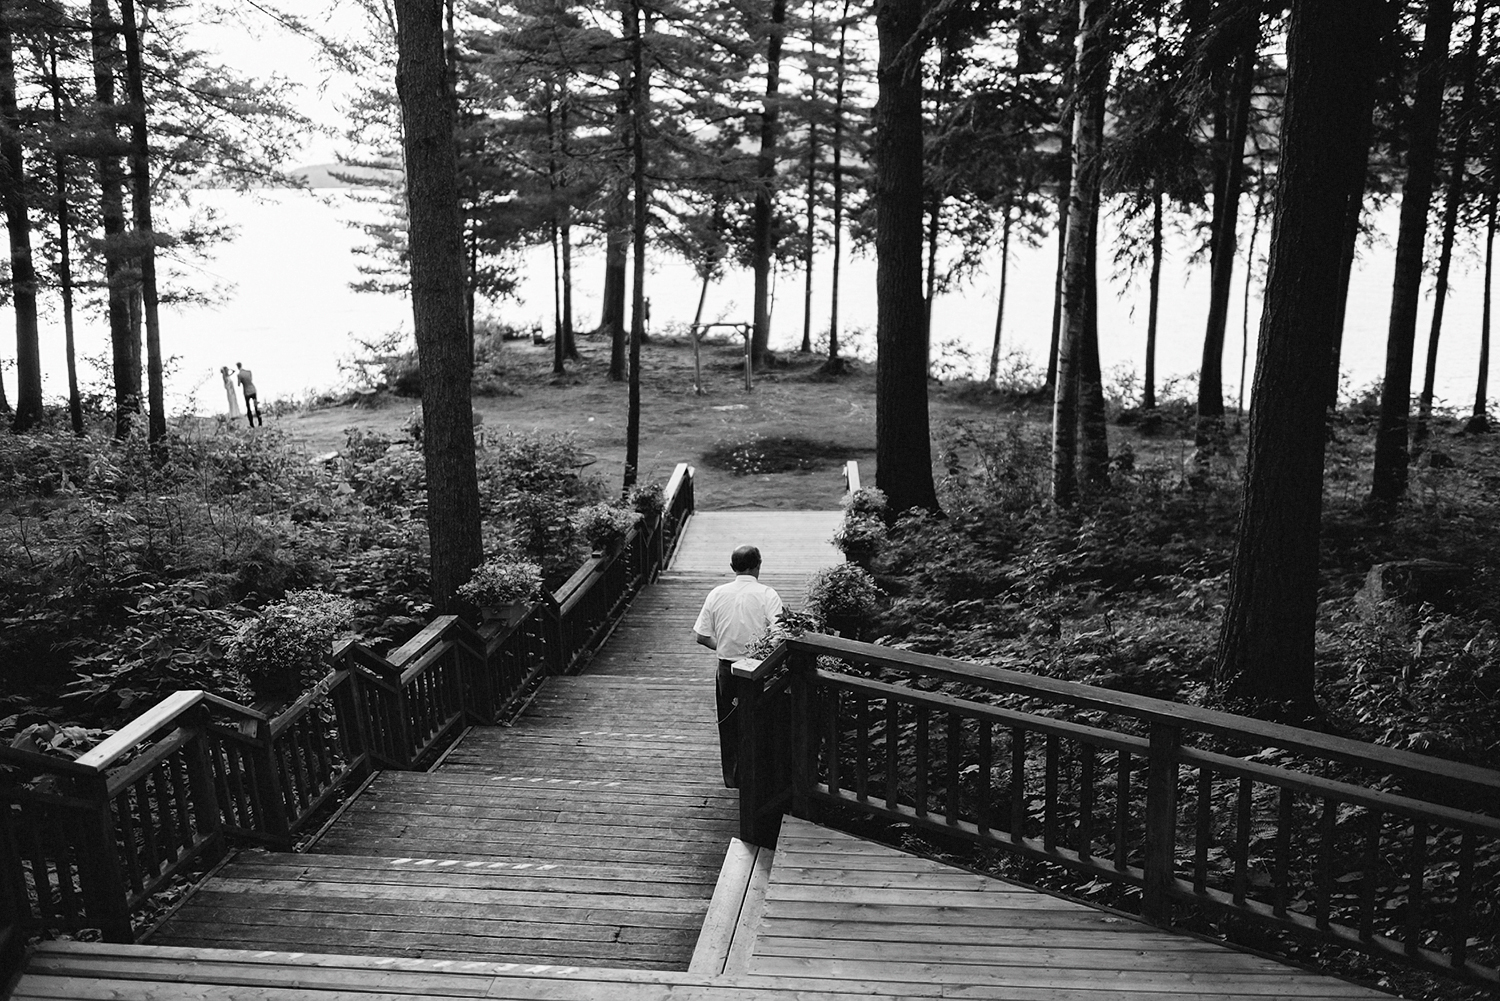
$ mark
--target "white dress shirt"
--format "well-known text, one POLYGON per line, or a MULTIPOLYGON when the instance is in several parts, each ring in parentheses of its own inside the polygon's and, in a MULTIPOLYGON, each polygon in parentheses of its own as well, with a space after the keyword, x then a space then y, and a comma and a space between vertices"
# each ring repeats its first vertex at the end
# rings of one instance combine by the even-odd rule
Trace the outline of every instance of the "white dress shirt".
POLYGON ((754 575, 740 574, 733 581, 714 588, 708 595, 693 627, 694 633, 714 639, 717 656, 723 660, 734 660, 744 657, 748 648, 769 632, 784 604, 774 589, 759 582, 754 575))

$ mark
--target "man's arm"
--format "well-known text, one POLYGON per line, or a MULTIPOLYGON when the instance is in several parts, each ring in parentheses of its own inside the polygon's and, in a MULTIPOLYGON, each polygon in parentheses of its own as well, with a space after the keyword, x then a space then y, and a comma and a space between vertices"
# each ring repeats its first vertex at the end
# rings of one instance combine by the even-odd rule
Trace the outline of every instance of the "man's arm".
POLYGON ((695 639, 697 643, 706 647, 711 650, 717 650, 717 645, 716 640, 710 636, 695 632, 695 639))

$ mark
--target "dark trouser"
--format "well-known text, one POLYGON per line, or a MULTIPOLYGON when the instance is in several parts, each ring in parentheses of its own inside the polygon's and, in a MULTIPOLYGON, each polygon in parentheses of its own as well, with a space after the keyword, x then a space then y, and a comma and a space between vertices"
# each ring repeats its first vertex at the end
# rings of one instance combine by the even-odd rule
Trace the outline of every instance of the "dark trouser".
POLYGON ((246 393, 245 396, 245 405, 247 422, 253 427, 258 423, 263 426, 263 420, 261 417, 257 394, 246 393))
POLYGON ((738 782, 737 766, 740 736, 737 710, 736 681, 731 672, 732 661, 720 659, 716 675, 716 704, 724 784, 729 788, 737 788, 738 782))

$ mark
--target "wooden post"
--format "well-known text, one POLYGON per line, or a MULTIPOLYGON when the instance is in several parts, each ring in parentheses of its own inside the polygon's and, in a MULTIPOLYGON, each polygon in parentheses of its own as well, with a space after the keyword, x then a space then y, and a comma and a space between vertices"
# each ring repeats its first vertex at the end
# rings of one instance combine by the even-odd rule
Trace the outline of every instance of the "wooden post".
POLYGON ((791 812, 794 816, 813 821, 809 794, 816 771, 817 744, 815 716, 809 674, 815 659, 805 654, 792 654, 790 659, 792 712, 790 720, 792 764, 790 776, 792 801, 791 812))
POLYGON ((769 714, 763 712, 764 681, 757 679, 734 678, 738 701, 734 712, 740 717, 739 730, 738 779, 740 798, 740 839, 756 846, 774 848, 780 817, 767 818, 767 805, 774 793, 774 775, 766 754, 770 744, 760 730, 771 723, 769 714))
POLYGON ((128 886, 119 856, 107 777, 102 771, 95 776, 78 779, 82 797, 93 805, 85 826, 80 876, 81 893, 87 918, 100 929, 105 942, 132 943, 134 939, 128 902, 128 886))
POLYGON ((701 335, 699 325, 695 322, 690 327, 690 336, 692 341, 694 365, 694 385, 695 395, 703 395, 704 391, 702 383, 701 370, 700 341, 701 335))
POLYGON ((223 833, 222 810, 227 797, 221 797, 215 784, 213 769, 209 757, 208 745, 210 720, 202 704, 192 712, 190 722, 195 734, 184 749, 190 794, 193 802, 193 813, 198 832, 213 843, 208 852, 210 857, 216 859, 222 856, 227 850, 223 833))
POLYGON ((745 344, 744 361, 745 390, 748 392, 752 390, 752 343, 753 327, 749 325, 742 325, 742 332, 745 344))
POLYGON ((1163 723, 1151 723, 1149 738, 1147 796, 1145 825, 1144 878, 1142 917, 1154 924, 1164 927, 1170 923, 1172 914, 1170 892, 1174 877, 1177 807, 1178 752, 1181 739, 1181 728, 1163 723))
POLYGON ((255 734, 258 750, 254 779, 262 806, 262 815, 259 819, 266 833, 288 844, 291 840, 289 823, 280 780, 280 762, 274 747, 269 720, 260 720, 255 723, 255 734))
POLYGON ((563 628, 560 605, 553 594, 547 593, 543 599, 546 605, 544 631, 548 674, 555 676, 562 675, 565 671, 568 657, 565 649, 563 628))

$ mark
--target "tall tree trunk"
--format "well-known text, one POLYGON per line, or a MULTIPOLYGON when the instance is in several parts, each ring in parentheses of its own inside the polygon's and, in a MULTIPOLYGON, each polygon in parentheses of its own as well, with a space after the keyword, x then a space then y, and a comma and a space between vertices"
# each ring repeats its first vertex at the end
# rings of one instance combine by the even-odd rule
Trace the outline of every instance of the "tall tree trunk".
POLYGON ((1242 186, 1244 154, 1256 62, 1258 32, 1251 32, 1235 58, 1229 95, 1230 109, 1221 180, 1216 185, 1212 238, 1210 302, 1200 370, 1195 440, 1201 455, 1217 451, 1222 440, 1223 399, 1222 362, 1237 241, 1238 208, 1242 186))
POLYGON ((1408 482, 1410 394, 1417 312, 1420 297, 1427 219, 1433 185, 1447 55, 1454 0, 1429 0, 1425 33, 1410 120, 1410 137, 1398 235, 1385 369, 1374 454, 1371 501, 1379 506, 1393 506, 1405 496, 1408 482))
POLYGON ((428 494, 427 515, 433 600, 440 612, 452 607, 456 590, 483 558, 470 389, 469 347, 465 324, 466 276, 458 193, 454 111, 448 96, 441 7, 422 0, 394 0, 398 50, 396 82, 401 111, 408 197, 411 294, 422 387, 423 446, 428 494))
POLYGON ((754 279, 753 326, 751 350, 753 367, 759 368, 765 363, 768 350, 770 327, 770 276, 773 251, 773 220, 777 146, 779 135, 779 98, 780 62, 786 14, 786 0, 772 0, 767 40, 767 71, 764 103, 760 120, 760 146, 756 164, 756 182, 752 218, 752 268, 754 279))
POLYGON ((118 28, 112 18, 107 0, 91 0, 90 7, 92 67, 95 84, 95 97, 106 125, 98 167, 109 324, 111 336, 115 401, 115 437, 122 438, 128 434, 134 415, 140 412, 141 393, 140 350, 131 325, 129 293, 122 272, 120 244, 125 230, 123 195, 123 173, 118 156, 128 151, 115 134, 114 83, 119 57, 116 41, 118 28))
POLYGON ((809 12, 809 48, 806 68, 811 80, 811 92, 808 116, 808 144, 804 262, 804 317, 801 353, 810 355, 812 348, 811 336, 816 215, 816 165, 818 152, 817 111, 816 106, 820 76, 816 65, 817 53, 817 2, 812 0, 809 12))
MULTIPOLYGON (((58 236, 58 273, 63 312, 70 423, 75 436, 85 434, 77 374, 74 317, 74 303, 71 255, 71 208, 67 193, 68 176, 66 158, 60 151, 54 151, 54 166, 58 236)), ((58 70, 57 43, 55 38, 49 38, 48 47, 49 74, 47 81, 51 98, 53 123, 56 127, 62 120, 63 95, 58 70)))
POLYGON ((1426 443, 1433 403, 1438 352, 1449 282, 1449 275, 1459 210, 1463 197, 1470 136, 1470 122, 1476 110, 1476 76, 1487 0, 1476 0, 1473 24, 1466 46, 1462 68, 1462 95, 1454 126, 1457 131, 1445 197, 1443 224, 1422 390, 1419 397, 1418 416, 1413 435, 1413 450, 1420 450, 1426 443))
POLYGON ((10 282, 15 320, 17 351, 17 398, 12 423, 13 432, 25 432, 38 423, 42 416, 42 391, 40 347, 36 299, 37 280, 32 253, 19 109, 17 104, 14 60, 9 2, 0 2, 0 126, 0 198, 3 202, 10 245, 10 282))
POLYGON ((1248 339, 1251 290, 1254 270, 1255 252, 1264 215, 1266 190, 1263 181, 1257 188, 1252 221, 1252 227, 1247 247, 1245 279, 1242 301, 1242 323, 1241 334, 1242 348, 1239 373, 1235 433, 1240 433, 1245 412, 1246 378, 1248 367, 1248 339))
POLYGON ((1497 189, 1492 179, 1487 200, 1484 281, 1479 360, 1474 405, 1465 429, 1472 433, 1482 433, 1489 431, 1487 387, 1490 362, 1493 254, 1497 222, 1497 189))
POLYGON ((1054 395, 1052 460, 1052 492, 1054 505, 1067 508, 1077 500, 1080 408, 1080 390, 1084 372, 1088 335, 1090 296, 1089 250, 1094 244, 1093 220, 1100 180, 1101 135, 1095 131, 1100 120, 1108 74, 1108 59, 1103 35, 1108 14, 1108 0, 1080 0, 1074 69, 1073 128, 1063 292, 1063 321, 1060 328, 1054 395))
POLYGON ((563 333, 562 300, 562 284, 559 227, 555 219, 549 223, 549 240, 553 266, 552 287, 554 304, 553 357, 553 375, 565 375, 565 339, 563 333))
POLYGON ((836 85, 832 143, 833 185, 833 232, 829 342, 827 368, 836 372, 840 365, 838 350, 839 340, 839 313, 843 207, 844 203, 844 183, 842 159, 843 147, 843 123, 846 93, 847 71, 847 32, 851 0, 844 0, 841 17, 836 70, 836 85))
POLYGON ((136 233, 141 245, 139 263, 146 335, 149 414, 149 441, 158 442, 166 436, 163 360, 161 350, 159 308, 155 261, 154 231, 152 219, 147 120, 142 71, 140 32, 143 26, 137 24, 133 0, 120 0, 125 41, 127 91, 130 103, 130 170, 136 233))
MULTIPOLYGON (((1101 192, 1097 184, 1094 189, 1089 230, 1091 236, 1086 249, 1086 317, 1078 373, 1078 395, 1080 447, 1079 478, 1083 486, 1094 491, 1107 486, 1109 461, 1107 430, 1107 410, 1103 394, 1098 325, 1098 285, 1097 262, 1101 192)), ((1104 122, 1104 101, 1094 104, 1094 133, 1102 144, 1104 122)), ((1107 64, 1104 73, 1107 80, 1107 64)))
POLYGON ((1142 401, 1142 408, 1148 412, 1157 407, 1156 392, 1156 357, 1160 292, 1160 276, 1164 253, 1163 228, 1163 193, 1159 184, 1153 183, 1152 203, 1151 266, 1149 280, 1148 316, 1142 401))
POLYGON ((1326 362, 1338 309, 1332 295, 1341 263, 1344 214, 1351 192, 1349 160, 1358 156, 1358 112, 1373 81, 1375 23, 1389 8, 1388 0, 1355 0, 1335 5, 1316 0, 1293 0, 1288 33, 1288 77, 1272 239, 1249 427, 1245 485, 1226 608, 1220 631, 1214 674, 1216 689, 1225 698, 1288 705, 1293 716, 1304 716, 1314 710, 1313 667, 1326 414, 1325 401, 1326 362))
POLYGON ((1001 351, 1001 343, 1008 284, 1009 247, 1013 222, 1011 197, 1008 193, 1003 203, 1000 271, 1000 281, 994 333, 987 384, 993 388, 998 382, 998 369, 1001 351))
POLYGON ((647 221, 646 154, 644 135, 648 119, 648 88, 642 28, 642 0, 630 0, 630 33, 632 61, 631 94, 631 130, 633 198, 633 273, 626 452, 623 475, 623 487, 627 492, 637 481, 639 458, 640 426, 640 351, 644 333, 644 312, 645 248, 647 221))
POLYGON ((565 206, 559 234, 562 263, 562 298, 563 312, 562 335, 564 343, 563 351, 566 359, 575 361, 579 360, 579 353, 576 345, 573 312, 573 297, 570 208, 565 206))
POLYGON ((629 222, 630 210, 626 181, 608 196, 605 211, 606 239, 605 266, 606 270, 600 331, 608 333, 611 340, 611 358, 608 376, 612 381, 623 381, 626 373, 626 328, 625 323, 626 277, 630 237, 629 222))
POLYGON ((926 330, 922 306, 922 47, 918 39, 924 0, 877 0, 875 12, 879 43, 878 88, 874 142, 877 275, 876 465, 878 486, 886 492, 892 515, 914 508, 938 509, 932 472, 927 385, 926 330))
POLYGON ((1370 149, 1374 134, 1373 114, 1376 89, 1370 88, 1368 92, 1369 108, 1361 110, 1358 117, 1359 135, 1357 140, 1359 155, 1349 160, 1349 168, 1353 174, 1348 187, 1350 194, 1342 226, 1341 259, 1338 284, 1334 292, 1337 312, 1328 371, 1326 404, 1331 409, 1337 409, 1343 334, 1346 321, 1348 291, 1356 252, 1368 172, 1370 149))

